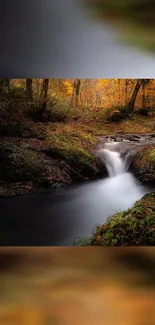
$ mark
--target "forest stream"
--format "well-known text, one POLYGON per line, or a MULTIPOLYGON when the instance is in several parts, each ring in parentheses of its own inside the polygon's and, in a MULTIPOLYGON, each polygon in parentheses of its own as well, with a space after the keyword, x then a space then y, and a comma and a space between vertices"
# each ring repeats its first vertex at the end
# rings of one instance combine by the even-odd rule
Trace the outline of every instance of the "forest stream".
POLYGON ((103 179, 85 182, 78 185, 74 185, 67 189, 54 193, 48 191, 43 193, 23 195, 19 196, 1 199, 1 216, 0 239, 0 245, 8 245, 12 246, 17 245, 55 245, 60 246, 71 245, 75 238, 89 236, 95 227, 97 225, 106 221, 108 217, 116 212, 130 208, 134 203, 150 191, 150 187, 142 185, 134 176, 130 171, 130 165, 132 154, 140 147, 148 144, 155 143, 155 138, 150 136, 141 137, 136 135, 128 137, 100 137, 100 143, 95 153, 105 164, 107 168, 109 176, 103 179))

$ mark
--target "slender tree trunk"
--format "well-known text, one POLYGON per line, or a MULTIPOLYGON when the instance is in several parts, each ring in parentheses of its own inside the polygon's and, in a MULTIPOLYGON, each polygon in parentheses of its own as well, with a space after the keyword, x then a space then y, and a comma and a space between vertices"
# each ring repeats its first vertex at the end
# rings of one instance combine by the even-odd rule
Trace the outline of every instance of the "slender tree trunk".
POLYGON ((135 86, 130 100, 128 104, 128 106, 131 113, 134 109, 135 102, 139 91, 142 84, 142 79, 138 79, 138 80, 135 86))
POLYGON ((143 79, 142 82, 142 108, 145 108, 146 104, 146 98, 145 89, 148 84, 149 84, 151 79, 143 79))
MULTIPOLYGON (((38 96, 40 90, 40 86, 39 79, 36 79, 36 83, 35 81, 36 85, 36 92, 38 96)), ((38 99, 39 95, 38 97, 37 95, 37 101, 38 99)))
POLYGON ((138 80, 133 91, 131 98, 128 105, 130 110, 131 113, 133 111, 136 99, 141 86, 143 86, 145 88, 149 83, 151 79, 138 79, 138 80))
POLYGON ((45 112, 47 103, 48 87, 49 83, 49 79, 45 79, 44 78, 43 83, 40 96, 40 104, 41 116, 43 116, 44 112, 45 112))
POLYGON ((128 81, 129 80, 125 79, 125 83, 124 92, 124 105, 128 104, 127 103, 128 91, 128 81))
POLYGON ((75 106, 78 107, 79 103, 79 99, 80 89, 81 83, 81 79, 77 79, 75 83, 75 106))
POLYGON ((72 95, 70 104, 63 116, 62 119, 64 119, 68 113, 73 104, 74 100, 75 92, 76 84, 76 80, 75 78, 73 85, 72 95))
POLYGON ((142 85, 142 108, 145 108, 146 99, 145 94, 145 86, 143 82, 142 85))
POLYGON ((121 79, 118 79, 118 93, 119 105, 121 105, 121 79))
POLYGON ((0 82, 0 93, 1 95, 4 91, 4 80, 1 79, 0 82))
POLYGON ((12 80, 8 79, 4 79, 5 88, 9 91, 10 89, 10 81, 12 80))
POLYGON ((33 92, 32 83, 32 79, 26 79, 26 89, 27 99, 31 101, 33 100, 33 92))
POLYGON ((9 92, 10 88, 10 83, 11 79, 1 79, 0 82, 0 92, 3 93, 6 88, 9 92))

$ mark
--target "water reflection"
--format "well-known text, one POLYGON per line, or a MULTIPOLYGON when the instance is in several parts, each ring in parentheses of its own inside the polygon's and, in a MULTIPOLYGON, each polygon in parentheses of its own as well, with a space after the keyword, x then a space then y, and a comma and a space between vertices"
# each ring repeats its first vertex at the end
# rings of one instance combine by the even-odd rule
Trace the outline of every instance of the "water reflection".
POLYGON ((59 193, 43 193, 2 199, 1 212, 0 245, 5 245, 9 246, 18 245, 33 245, 37 246, 44 245, 71 245, 75 238, 80 237, 85 237, 89 236, 97 225, 105 222, 109 216, 119 211, 127 209, 150 190, 138 183, 131 173, 124 173, 113 177, 96 181, 92 181, 76 186, 70 188, 59 193))

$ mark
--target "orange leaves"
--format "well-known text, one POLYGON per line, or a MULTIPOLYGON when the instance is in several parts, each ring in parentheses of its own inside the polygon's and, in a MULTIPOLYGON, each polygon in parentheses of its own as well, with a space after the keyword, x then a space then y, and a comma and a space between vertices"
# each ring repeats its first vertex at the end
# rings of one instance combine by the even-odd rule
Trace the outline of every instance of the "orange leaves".
MULTIPOLYGON (((99 107, 101 111, 110 107, 127 105, 131 97, 133 90, 138 79, 120 79, 115 78, 111 79, 80 79, 80 90, 78 96, 78 103, 77 108, 93 110, 97 107, 99 107)), ((74 83, 75 79, 49 79, 49 93, 48 91, 49 98, 56 97, 58 101, 62 101, 66 100, 67 106, 73 93, 74 83)), ((150 80, 150 82, 145 86, 145 92, 143 88, 140 88, 136 101, 135 106, 135 110, 142 108, 144 101, 144 96, 146 99, 146 104, 151 106, 155 105, 154 99, 155 87, 155 80, 150 80)), ((43 79, 33 79, 33 89, 35 94, 40 92, 41 85, 43 79)), ((11 82, 18 87, 25 86, 25 79, 15 79, 11 81, 11 82)))
POLYGON ((72 85, 71 80, 67 79, 66 78, 63 82, 66 88, 66 89, 68 95, 72 95, 73 88, 72 85))

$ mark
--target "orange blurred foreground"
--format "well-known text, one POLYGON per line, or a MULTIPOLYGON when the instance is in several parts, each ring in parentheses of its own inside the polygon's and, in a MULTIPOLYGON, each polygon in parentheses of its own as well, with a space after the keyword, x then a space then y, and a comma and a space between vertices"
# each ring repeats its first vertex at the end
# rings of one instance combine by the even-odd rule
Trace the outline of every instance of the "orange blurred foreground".
MULTIPOLYGON (((135 286, 139 279, 142 279, 142 272, 133 270, 128 268, 123 265, 118 258, 122 251, 127 255, 132 250, 129 248, 91 248, 56 248, 0 248, 0 325, 73 325, 94 324, 99 325, 103 324, 114 325, 153 325, 155 313, 154 309, 155 303, 155 294, 153 286, 149 288, 141 286, 135 286)), ((155 254, 155 248, 131 248, 133 250, 154 258, 155 254)))

